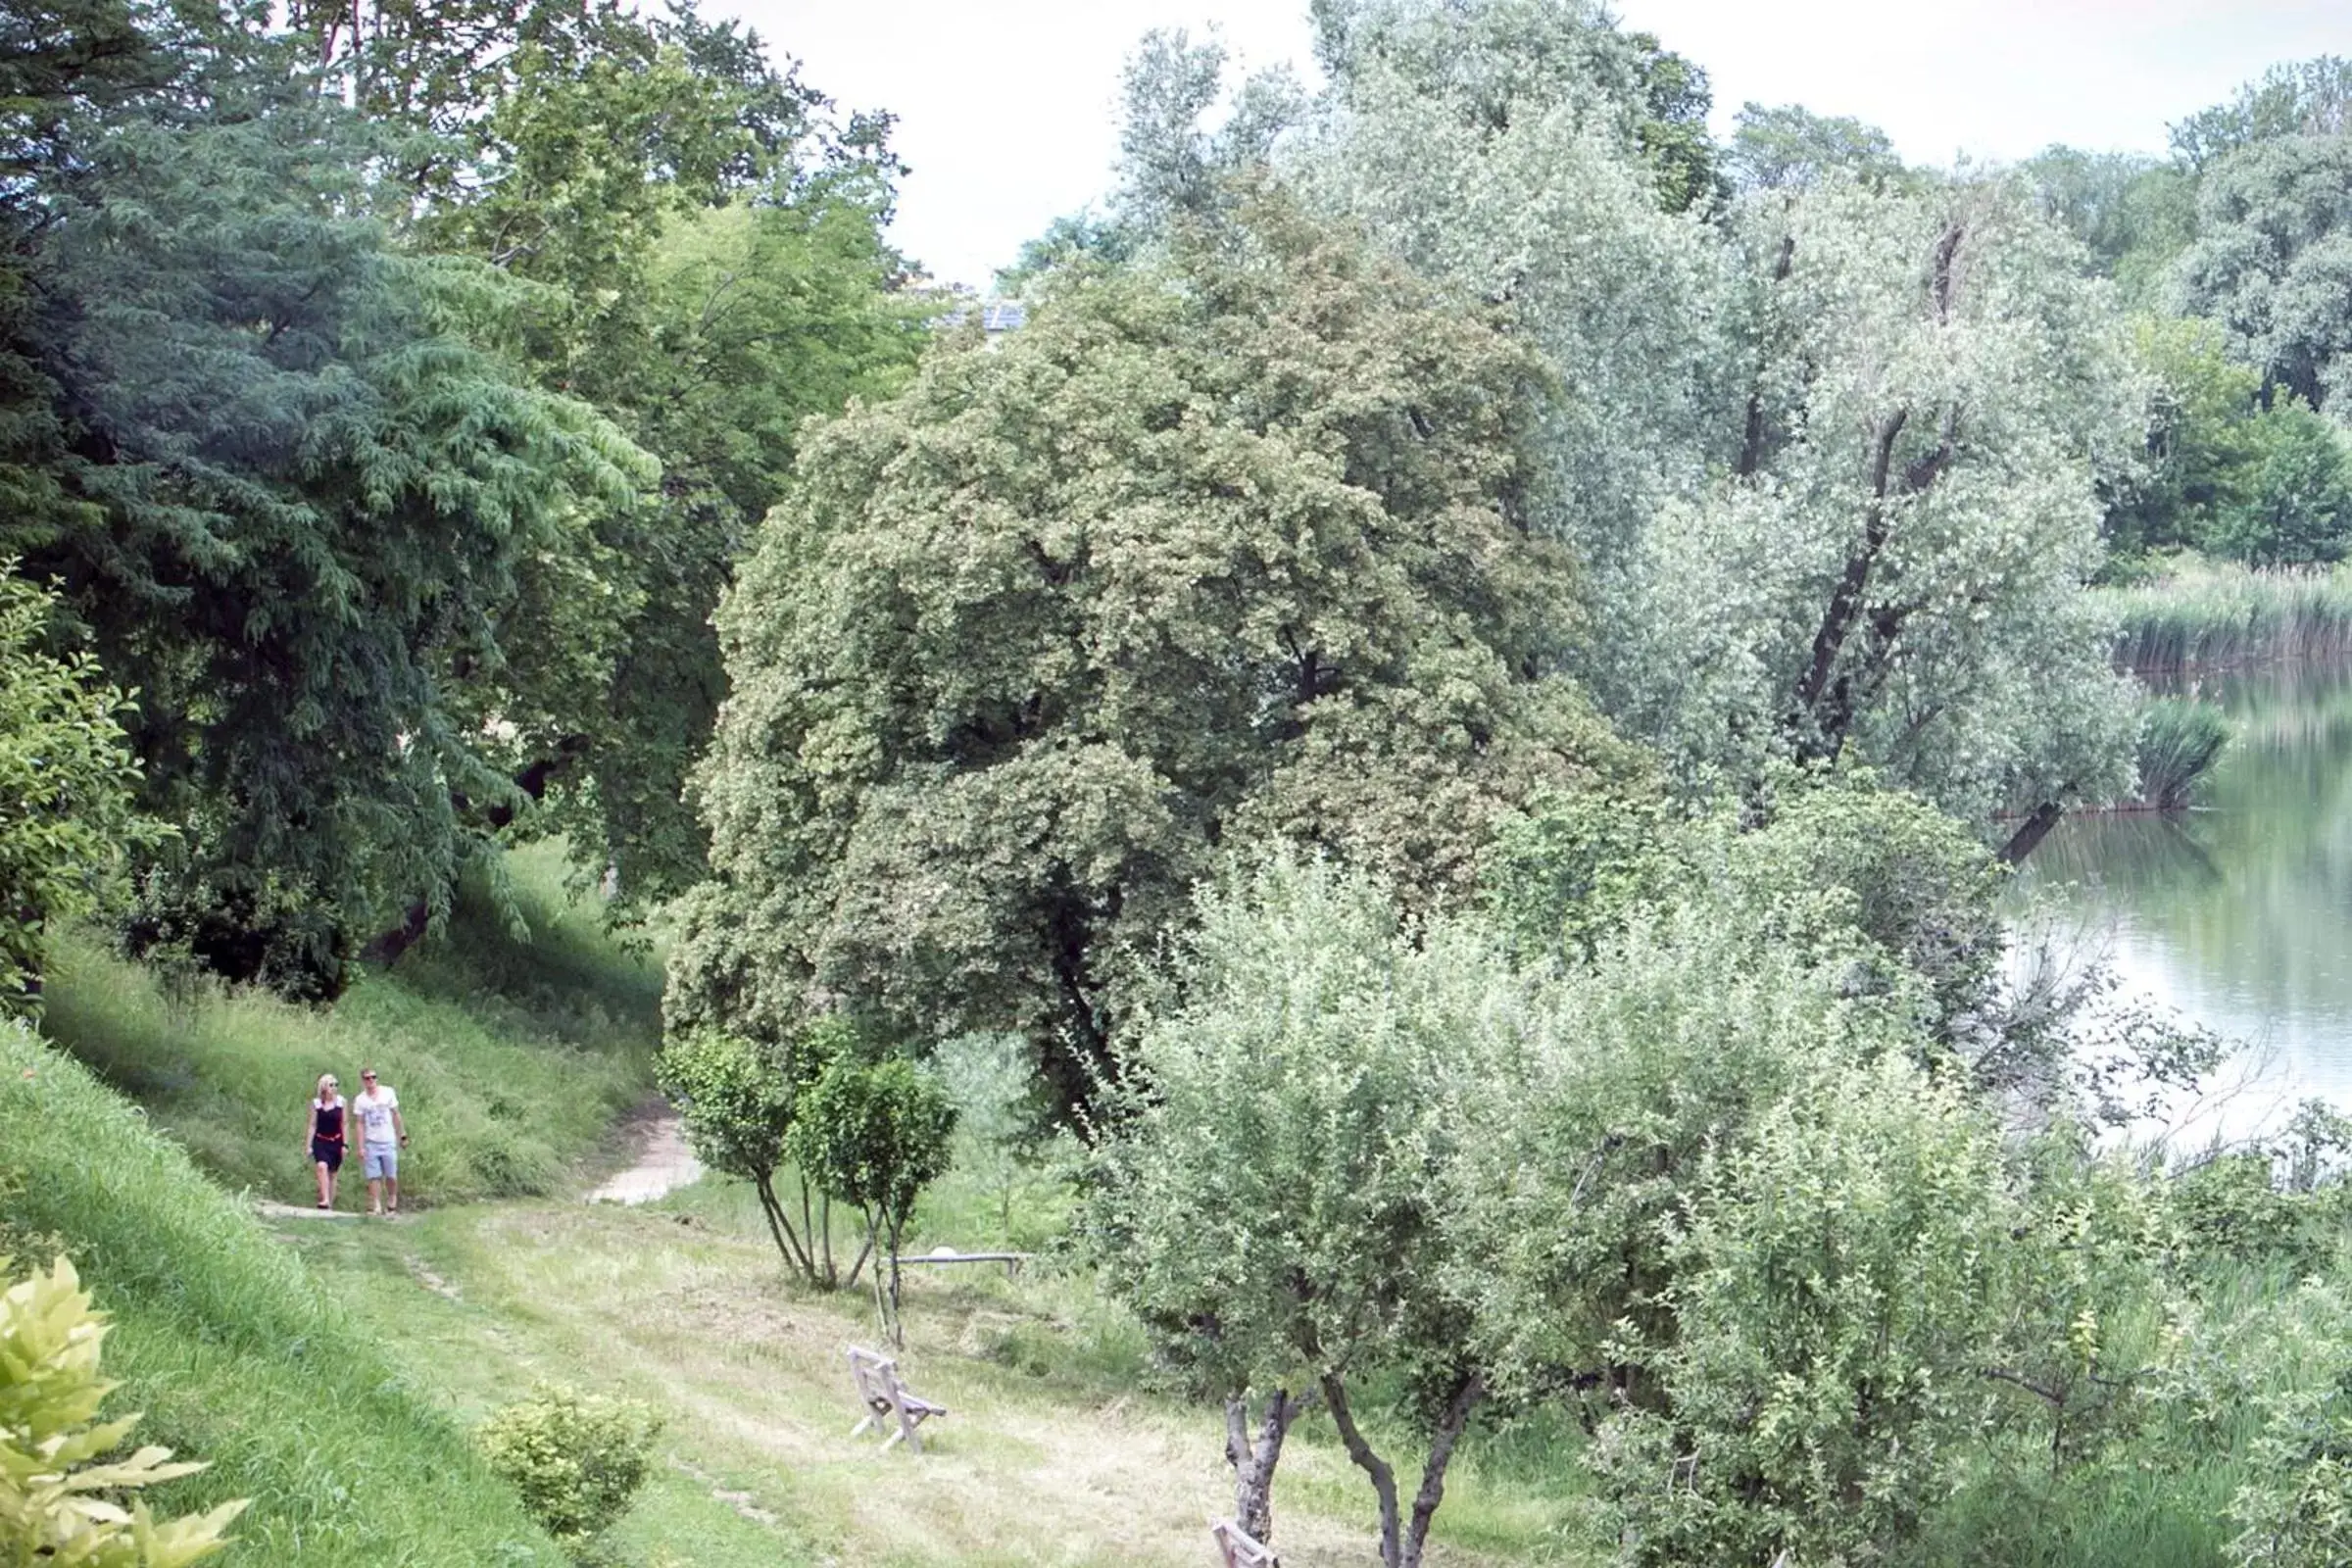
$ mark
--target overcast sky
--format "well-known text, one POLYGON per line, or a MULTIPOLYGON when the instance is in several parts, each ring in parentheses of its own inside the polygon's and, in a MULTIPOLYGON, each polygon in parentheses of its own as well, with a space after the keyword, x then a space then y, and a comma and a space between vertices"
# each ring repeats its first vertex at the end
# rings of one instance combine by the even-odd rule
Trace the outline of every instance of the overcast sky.
MULTIPOLYGON (((2166 123, 2224 97, 2274 62, 2352 52, 2352 7, 2343 0, 1947 0, 1933 6, 1890 0, 1619 0, 1623 19, 1701 65, 1712 76, 1719 133, 1742 102, 1800 103, 1820 113, 1852 115, 1886 128, 1906 160, 1943 166, 1958 156, 2008 161, 2059 141, 2095 149, 2163 150, 2166 123)), ((1141 32, 1152 26, 1215 27, 1249 67, 1290 60, 1310 71, 1304 2, 1227 0, 705 0, 712 13, 743 16, 777 49, 803 59, 807 80, 847 107, 887 109, 899 116, 898 147, 908 165, 894 240, 940 278, 979 287, 1054 217, 1080 209, 1106 189, 1116 149, 1116 100, 1121 64, 1141 32)))

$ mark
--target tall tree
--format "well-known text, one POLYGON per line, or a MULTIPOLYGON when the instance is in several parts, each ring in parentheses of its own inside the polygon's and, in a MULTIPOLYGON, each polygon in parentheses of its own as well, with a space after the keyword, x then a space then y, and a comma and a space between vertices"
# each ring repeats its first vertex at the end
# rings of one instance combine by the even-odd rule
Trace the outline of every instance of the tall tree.
POLYGON ((1375 881, 1283 859, 1203 897, 1200 933, 1182 949, 1183 1003, 1146 1025, 1132 1046, 1133 1080, 1117 1135, 1106 1146, 1092 1218, 1107 1287, 1142 1318, 1157 1354, 1189 1382, 1226 1402, 1239 1517, 1259 1541, 1271 1539, 1275 1472, 1288 1429, 1311 1399, 1326 1411, 1377 1498, 1381 1562, 1392 1568, 1419 1565, 1458 1444, 1491 1392, 1474 1250, 1495 1191, 1459 1178, 1459 1167, 1484 1138, 1483 1107, 1542 1027, 1532 987, 1472 923, 1405 921, 1375 881), (1420 1466, 1399 1476, 1395 1446, 1382 1452, 1355 1402, 1384 1380, 1402 1394, 1420 1466))
POLYGON ((1885 131, 1851 117, 1823 117, 1794 104, 1769 108, 1750 101, 1739 111, 1726 162, 1740 187, 1748 190, 1776 190, 1807 187, 1838 175, 1881 184, 1900 176, 1904 169, 1885 131))
POLYGON ((1529 504, 1537 528, 1572 546, 1585 565, 1596 634, 1578 672, 1604 703, 1616 703, 1621 667, 1612 651, 1625 611, 1625 568, 1649 516, 1666 499, 1690 493, 1725 451, 1727 389, 1735 383, 1714 322, 1722 305, 1719 253, 1696 214, 1660 211, 1657 166, 1643 153, 1640 131, 1652 113, 1645 74, 1656 63, 1642 40, 1618 32, 1599 9, 1570 0, 1331 0, 1316 7, 1320 53, 1332 81, 1282 165, 1320 208, 1361 225, 1379 245, 1450 290, 1505 307, 1554 377, 1537 441, 1542 461, 1529 504))
POLYGON ((908 1036, 1015 1026, 1052 1045, 1053 1084, 1066 1102, 1084 1098, 1153 943, 1184 918, 1184 893, 1225 845, 1293 836, 1388 869, 1426 898, 1463 893, 1489 824, 1542 783, 1573 784, 1624 756, 1563 681, 1540 675, 1544 652, 1568 638, 1566 560, 1526 528, 1520 450, 1533 367, 1484 317, 1442 306, 1405 274, 1264 197, 1241 225, 1198 231, 1159 269, 1072 275, 993 352, 970 340, 934 354, 908 392, 822 429, 719 616, 734 689, 699 783, 715 878, 695 898, 671 963, 670 1018, 777 1039, 820 997, 886 1014, 908 1036))
POLYGON ((2263 372, 2265 403, 2281 391, 2320 409, 2339 392, 2352 352, 2352 132, 2293 134, 2249 142, 2207 167, 2198 194, 2199 233, 2178 265, 2182 298, 2189 310, 2223 324, 2231 352, 2263 372))
POLYGON ((1739 462, 1702 502, 1665 512, 1649 536, 1641 600, 1653 617, 1633 650, 1641 696, 1625 712, 1635 728, 1664 746, 1687 779, 1737 783, 1775 753, 1810 762, 1851 754, 1973 820, 2011 810, 2055 812, 2058 801, 2098 798, 2129 780, 2130 693, 2106 667, 2110 633, 2081 590, 2099 564, 2097 483, 2130 463, 2139 439, 2141 402, 2105 291, 2083 277, 2080 253, 2009 185, 1965 183, 1895 193, 1838 179, 1806 193, 1754 200, 1743 212, 1742 247, 1755 292, 1750 404, 1739 462))
POLYGON ((707 742, 724 683, 709 616, 751 528, 780 495, 803 417, 898 385, 919 345, 925 301, 894 296, 904 265, 881 238, 898 166, 887 150, 887 116, 841 115, 747 30, 680 6, 657 13, 602 1, 583 6, 525 0, 445 0, 317 11, 304 19, 361 104, 404 127, 407 153, 385 185, 411 246, 476 259, 533 286, 506 324, 514 352, 546 388, 589 401, 663 464, 662 486, 643 507, 602 513, 592 556, 542 565, 529 597, 545 651, 512 710, 512 776, 526 795, 548 802, 527 827, 564 830, 582 866, 613 876, 622 912, 674 893, 701 874, 704 841, 682 799, 686 770, 707 742), (611 660, 576 660, 585 614, 620 652, 611 660))
POLYGON ((351 936, 412 900, 444 906, 460 870, 485 841, 461 805, 509 793, 483 724, 500 710, 518 650, 508 623, 532 562, 576 557, 599 512, 633 507, 652 465, 585 405, 536 390, 461 334, 488 280, 462 268, 423 265, 389 251, 357 183, 373 144, 354 116, 314 92, 276 40, 222 26, 182 47, 182 76, 167 91, 71 117, 35 176, 40 224, 26 264, 38 303, 25 331, 63 438, 51 472, 77 507, 64 527, 12 520, 4 533, 31 575, 56 583, 111 678, 140 690, 133 733, 152 808, 187 828, 148 881, 162 935, 195 920, 209 956, 235 971, 328 988, 351 936))
POLYGON ((2320 56, 2307 61, 2277 65, 2256 81, 2242 86, 2231 102, 2203 110, 2169 127, 2173 151, 2193 170, 2201 170, 2239 149, 2263 141, 2297 135, 2338 135, 2352 129, 2352 62, 2337 56, 2320 56))

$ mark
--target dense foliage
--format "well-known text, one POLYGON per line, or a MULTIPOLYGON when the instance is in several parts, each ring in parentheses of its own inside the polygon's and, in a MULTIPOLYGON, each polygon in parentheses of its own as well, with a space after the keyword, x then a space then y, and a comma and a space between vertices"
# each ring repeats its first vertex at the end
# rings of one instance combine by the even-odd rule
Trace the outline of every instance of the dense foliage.
MULTIPOLYGON (((1270 1540, 1285 1439, 1323 1420, 1370 1488, 1389 1568, 1425 1560, 1456 1458, 1507 1432, 1581 1490, 1561 1553, 1647 1563, 2094 1562, 2079 1520, 2197 1515, 2197 1563, 2323 1563, 2344 1555, 2352 1429, 2340 1270, 2352 1128, 2315 1109, 2280 1142, 2167 1167, 2102 1140, 2214 1059, 2108 973, 2057 974, 2001 901, 2062 810, 2132 801, 2178 809, 2229 740, 2210 705, 2146 698, 2120 669, 2352 647, 2340 562, 2352 556, 2352 67, 2289 66, 2176 127, 2170 158, 2051 148, 2014 169, 1914 169, 1869 124, 1750 103, 1719 145, 1703 68, 1585 0, 1313 0, 1319 76, 1229 79, 1221 47, 1154 33, 1129 69, 1117 188, 1036 240, 1006 274, 1026 321, 1001 332, 892 250, 890 117, 842 112, 738 25, 617 0, 469 0, 217 9, 152 0, 48 0, 0 13, 0 1006, 28 1010, 60 921, 101 915, 131 954, 321 1000, 443 927, 462 891, 514 917, 506 849, 547 837, 615 921, 661 913, 668 967, 660 1083, 710 1167, 748 1184, 796 1287, 872 1283, 896 1334, 900 1245, 952 1158, 967 1162, 1010 1239, 1018 1192, 1054 1187, 1032 1226, 1133 1314, 1170 1383, 1223 1405, 1238 1519, 1270 1540), (845 1272, 833 1255, 833 1204, 862 1232, 845 1272)), ((555 1395, 491 1420, 481 1447, 565 1544, 585 1551, 644 1478, 653 1426, 639 1411, 555 1395)), ((153 1454, 64 1483, 8 1445, 99 1457, 93 1332, 64 1272, 6 1298, 80 1380, 37 1431, 0 1409, 0 1511, 158 1478, 153 1454)), ((87 1561, 174 1560, 172 1530, 83 1499, 87 1561)))
POLYGON ((824 99, 767 64, 755 38, 681 11, 657 21, 612 7, 482 6, 464 19, 398 7, 344 34, 341 13, 248 14, 83 1, 10 17, 27 33, 8 56, 6 353, 0 356, 0 546, 62 597, 65 629, 139 706, 127 719, 143 807, 184 830, 140 859, 134 946, 175 945, 233 977, 328 994, 363 945, 393 955, 444 916, 462 875, 494 867, 501 833, 566 828, 586 867, 654 898, 694 877, 702 855, 677 788, 716 707, 720 678, 707 617, 748 522, 775 497, 799 418, 886 380, 912 357, 914 313, 890 298, 903 270, 878 237, 894 170, 877 120, 835 125, 824 99))
POLYGON ((122 847, 151 831, 134 820, 130 803, 138 775, 119 723, 125 704, 121 694, 103 684, 87 655, 60 661, 46 648, 53 604, 49 597, 21 579, 0 578, 0 1013, 16 1013, 36 1003, 49 934, 56 924, 91 909, 107 873, 117 868, 122 847))
POLYGON ((712 832, 712 880, 692 897, 672 964, 671 1022, 780 1039, 814 996, 843 997, 910 1032, 1021 1027, 1054 1045, 1054 1081, 1066 1102, 1085 1097, 1156 942, 1222 847, 1290 836, 1391 870, 1430 900, 1465 896, 1485 834, 1530 793, 1638 766, 1545 662, 1574 626, 1569 557, 1525 526, 1519 440, 1535 367, 1480 314, 1444 306, 1399 270, 1269 198, 1232 227, 1200 230, 1152 270, 1073 274, 1007 343, 937 352, 906 394, 823 429, 720 615, 735 686, 699 786, 712 832))

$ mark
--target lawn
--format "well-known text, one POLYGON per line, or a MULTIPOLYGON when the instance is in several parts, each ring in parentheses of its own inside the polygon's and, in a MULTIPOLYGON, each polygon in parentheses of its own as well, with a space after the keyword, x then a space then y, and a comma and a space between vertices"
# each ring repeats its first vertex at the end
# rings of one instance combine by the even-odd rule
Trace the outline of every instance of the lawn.
MULTIPOLYGON (((1013 1282, 991 1268, 910 1272, 903 1367, 911 1387, 952 1413, 927 1425, 925 1453, 887 1452, 846 1436, 857 1418, 842 1351, 875 1335, 868 1297, 811 1293, 788 1282, 747 1209, 722 1184, 705 1184, 646 1209, 542 1201, 451 1208, 393 1224, 288 1219, 280 1229, 408 1380, 464 1424, 545 1380, 646 1399, 669 1417, 654 1483, 615 1542, 632 1561, 730 1568, 801 1563, 1186 1565, 1213 1560, 1204 1521, 1231 1508, 1219 1413, 1150 1389, 1139 1331, 1083 1278, 1039 1271, 1013 1282)), ((1457 1566, 1564 1559, 1574 1504, 1562 1467, 1535 1464, 1506 1437, 1489 1440, 1456 1463, 1430 1561, 1457 1566)), ((1276 1494, 1283 1559, 1298 1568, 1365 1561, 1375 1535, 1370 1492, 1323 1425, 1310 1420, 1286 1453, 1276 1494)))

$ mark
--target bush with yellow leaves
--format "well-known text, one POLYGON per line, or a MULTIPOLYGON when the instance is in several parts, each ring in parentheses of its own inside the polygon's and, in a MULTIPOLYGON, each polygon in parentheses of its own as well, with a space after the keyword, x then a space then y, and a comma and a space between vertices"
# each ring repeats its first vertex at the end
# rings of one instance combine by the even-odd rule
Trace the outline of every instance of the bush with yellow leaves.
MULTIPOLYGON (((246 1504, 233 1500, 199 1516, 160 1521, 138 1500, 125 1505, 114 1499, 204 1468, 199 1463, 173 1462, 170 1448, 146 1446, 120 1459, 105 1458, 120 1448, 139 1417, 99 1422, 99 1406, 114 1387, 100 1376, 100 1350, 107 1326, 69 1261, 60 1256, 46 1275, 36 1272, 0 1293, 0 1568, 181 1568, 224 1546, 224 1531, 246 1504)), ((0 1278, 6 1278, 12 1260, 0 1255, 0 1278)))

